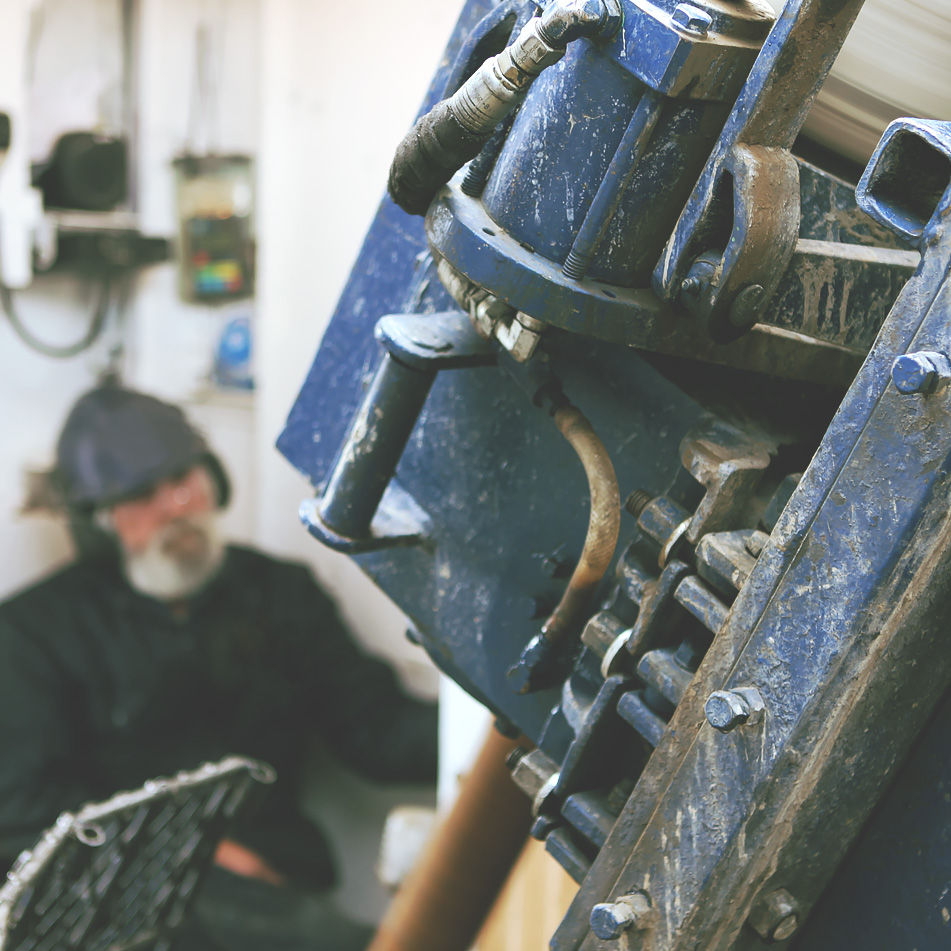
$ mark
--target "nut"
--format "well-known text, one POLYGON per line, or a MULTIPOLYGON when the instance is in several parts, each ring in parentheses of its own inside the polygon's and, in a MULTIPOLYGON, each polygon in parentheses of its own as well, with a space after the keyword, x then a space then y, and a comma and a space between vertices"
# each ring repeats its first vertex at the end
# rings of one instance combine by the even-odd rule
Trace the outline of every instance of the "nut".
POLYGON ((524 27, 510 48, 511 60, 517 68, 532 76, 537 75, 546 68, 561 59, 565 52, 564 48, 553 47, 539 32, 540 22, 539 18, 533 18, 524 27))
POLYGON ((706 35, 713 23, 713 17, 706 11, 687 3, 680 3, 675 9, 671 17, 673 25, 689 34, 702 37, 706 35))
POLYGON ((648 894, 642 891, 637 891, 611 902, 599 903, 593 907, 590 918, 591 931, 601 940, 611 940, 619 938, 627 930, 641 930, 649 925, 652 914, 652 907, 648 894))
POLYGON ((761 718, 765 705, 761 696, 755 687, 742 687, 731 690, 715 691, 707 699, 704 709, 707 720, 711 726, 720 732, 727 733, 744 723, 755 723, 761 718))

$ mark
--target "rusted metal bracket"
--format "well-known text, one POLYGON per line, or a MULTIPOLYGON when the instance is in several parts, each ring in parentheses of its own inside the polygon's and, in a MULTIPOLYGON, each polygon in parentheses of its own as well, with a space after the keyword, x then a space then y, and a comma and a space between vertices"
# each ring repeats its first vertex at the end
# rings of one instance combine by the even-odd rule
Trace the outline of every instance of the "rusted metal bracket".
POLYGON ((788 152, 864 0, 789 0, 755 63, 733 111, 681 215, 653 276, 655 290, 666 302, 677 302, 704 319, 713 339, 723 342, 738 338, 756 322, 758 313, 768 302, 791 257, 798 234, 798 170, 788 152))
POLYGON ((727 155, 714 185, 707 236, 702 239, 703 252, 695 258, 680 288, 679 302, 697 316, 710 323, 723 314, 726 331, 715 335, 719 340, 740 336, 757 322, 762 308, 773 296, 791 258, 798 238, 800 218, 800 194, 797 161, 784 149, 736 144, 727 155))

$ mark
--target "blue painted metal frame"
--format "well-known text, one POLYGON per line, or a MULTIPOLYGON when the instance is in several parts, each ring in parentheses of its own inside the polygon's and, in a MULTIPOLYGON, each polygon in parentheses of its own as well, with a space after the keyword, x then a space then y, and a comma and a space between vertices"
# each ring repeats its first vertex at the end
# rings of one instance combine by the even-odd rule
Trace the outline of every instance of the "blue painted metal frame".
MULTIPOLYGON (((355 560, 408 615, 417 638, 443 670, 564 765, 562 826, 553 828, 548 843, 585 881, 553 948, 602 947, 587 931, 592 904, 647 884, 668 946, 761 947, 760 939, 742 924, 759 887, 793 886, 804 911, 814 902, 830 871, 829 857, 840 857, 949 675, 928 613, 945 606, 938 580, 946 565, 945 496, 951 489, 951 451, 946 444, 949 391, 900 395, 890 382, 891 362, 910 347, 940 352, 949 317, 948 242, 943 222, 933 220, 922 241, 926 251, 714 645, 667 727, 645 696, 623 679, 601 678, 596 650, 582 650, 562 695, 555 689, 519 697, 504 676, 561 591, 560 566, 578 554, 587 514, 585 481, 577 461, 547 420, 497 367, 437 375, 387 491, 425 507, 426 545, 357 553, 355 560), (660 744, 606 841, 603 791, 584 788, 591 775, 606 783, 640 769, 642 746, 632 745, 607 769, 630 719, 653 715, 660 744), (767 716, 755 732, 721 736, 701 724, 706 693, 754 682, 767 699, 767 716), (570 827, 587 829, 604 847, 594 863, 579 851, 570 827), (857 722, 874 723, 881 741, 872 748, 857 722), (893 653, 889 664, 871 664, 886 643, 893 653), (807 771, 815 782, 805 793, 795 784, 807 771), (916 695, 910 708, 901 701, 907 689, 916 695), (818 841, 826 859, 814 860, 818 841)), ((324 486, 381 357, 372 329, 384 314, 432 315, 453 308, 436 277, 422 224, 384 200, 315 361, 277 445, 317 488, 324 486)), ((551 367, 601 435, 618 470, 622 493, 643 487, 655 496, 680 478, 679 438, 703 417, 713 388, 694 385, 704 370, 647 358, 631 349, 552 328, 545 337, 551 367)), ((425 106, 458 84, 498 25, 521 5, 495 9, 485 0, 469 0, 425 106)), ((466 226, 490 240, 461 252, 473 268, 515 268, 537 277, 540 258, 486 216, 466 226)), ((879 220, 914 239, 931 191, 918 189, 909 208, 885 162, 871 190, 879 220)), ((819 174, 801 193, 805 239, 839 241, 843 235, 822 233, 829 203, 853 209, 846 192, 819 174)), ((616 289, 588 281, 571 290, 557 263, 551 263, 545 308, 560 307, 558 321, 577 318, 571 295, 578 287, 610 310, 616 289)), ((452 189, 430 212, 429 231, 437 246, 475 206, 444 209, 459 197, 452 189)), ((667 594, 683 608, 721 619, 725 605, 683 586, 683 574, 667 594)), ((905 126, 903 133, 944 148, 948 127, 905 126)), ((732 361, 746 367, 755 353, 755 333, 737 344, 732 361)), ((655 317, 672 313, 643 290, 628 290, 655 317)), ((777 383, 746 380, 736 392, 768 394, 777 383)), ((814 369, 815 379, 829 378, 837 351, 814 369)), ((882 237, 852 217, 856 240, 882 237)), ((643 668, 662 665, 670 647, 661 644, 643 668)), ((643 586, 622 563, 619 586, 643 586)), ((692 352, 710 359, 712 344, 696 342, 692 352)), ((690 353, 689 334, 671 350, 690 353)), ((621 548, 637 533, 628 523, 621 548)), ((725 376, 723 398, 734 396, 725 376)), ((591 322, 604 319, 592 304, 591 322)))
MULTIPOLYGON (((546 559, 568 546, 567 558, 577 557, 585 533, 587 489, 581 466, 548 419, 531 407, 515 383, 495 368, 485 368, 438 376, 396 471, 395 484, 423 505, 434 526, 427 547, 355 555, 357 562, 406 613, 421 642, 440 667, 501 716, 516 723, 536 741, 547 735, 553 755, 563 756, 574 735, 548 720, 559 696, 556 688, 523 697, 514 695, 504 673, 539 626, 538 605, 554 606, 564 581, 551 575, 546 559)), ((385 198, 314 362, 278 442, 279 450, 319 488, 325 483, 380 358, 372 327, 386 313, 434 313, 452 308, 426 253, 421 221, 404 214, 385 198)), ((702 414, 702 407, 645 362, 635 351, 555 333, 549 345, 552 366, 608 445, 619 472, 622 492, 645 486, 660 492, 677 469, 681 423, 688 428, 702 414)), ((468 3, 443 61, 456 63, 466 57, 463 39, 486 14, 486 3, 468 3)), ((444 71, 433 84, 427 105, 442 95, 450 70, 444 71)), ((305 503, 309 519, 316 505, 305 503)))
MULTIPOLYGON (((551 945, 557 949, 605 947, 588 930, 587 917, 597 902, 642 888, 650 893, 666 948, 759 948, 762 942, 744 923, 758 896, 783 886, 795 895, 802 916, 808 912, 915 736, 951 682, 951 660, 942 641, 951 602, 951 431, 948 424, 951 393, 903 394, 892 384, 891 369, 896 357, 912 350, 946 350, 951 308, 951 165, 943 192, 921 235, 922 262, 898 301, 706 658, 551 945), (763 723, 724 737, 704 724, 703 703, 711 691, 756 685, 766 703, 763 723)), ((947 938, 947 922, 936 917, 899 925, 934 948, 947 938)), ((951 155, 951 123, 911 123, 940 154, 951 155)), ((863 205, 885 222, 907 215, 870 191, 866 175, 863 205)), ((935 882, 951 878, 951 859, 945 854, 931 871, 935 882)), ((925 896, 903 894, 903 905, 921 908, 925 896)), ((630 948, 648 947, 632 934, 630 948)))

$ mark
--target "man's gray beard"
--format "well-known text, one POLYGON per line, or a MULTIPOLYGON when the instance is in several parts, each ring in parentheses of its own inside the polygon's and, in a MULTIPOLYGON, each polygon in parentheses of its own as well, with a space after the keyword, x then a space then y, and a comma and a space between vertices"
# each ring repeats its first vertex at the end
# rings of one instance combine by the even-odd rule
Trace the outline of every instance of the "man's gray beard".
POLYGON ((223 560, 225 547, 218 530, 217 513, 210 512, 175 520, 156 532, 145 550, 133 554, 124 552, 123 565, 129 584, 142 593, 162 601, 175 601, 194 594, 207 584, 219 570, 223 560))

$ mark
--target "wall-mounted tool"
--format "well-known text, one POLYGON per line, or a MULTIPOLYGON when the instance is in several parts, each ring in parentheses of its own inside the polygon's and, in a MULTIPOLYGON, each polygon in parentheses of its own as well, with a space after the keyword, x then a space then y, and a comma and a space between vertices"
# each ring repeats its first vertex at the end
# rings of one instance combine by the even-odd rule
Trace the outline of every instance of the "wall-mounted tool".
POLYGON ((47 161, 33 167, 33 184, 41 191, 45 208, 68 209, 88 211, 111 211, 128 200, 128 148, 124 139, 88 131, 67 133, 57 140, 47 161))
POLYGON ((253 163, 248 155, 183 155, 175 160, 179 231, 179 283, 181 295, 186 300, 212 302, 248 297, 253 293, 255 248, 253 227, 254 195, 253 163))

